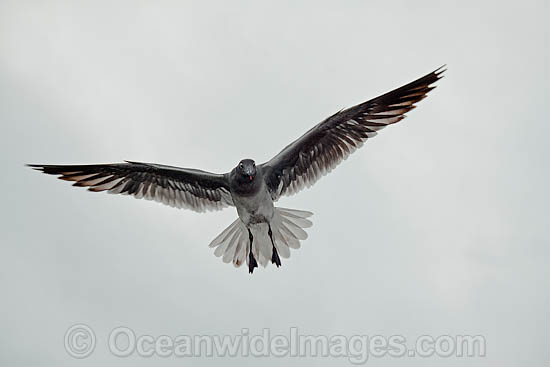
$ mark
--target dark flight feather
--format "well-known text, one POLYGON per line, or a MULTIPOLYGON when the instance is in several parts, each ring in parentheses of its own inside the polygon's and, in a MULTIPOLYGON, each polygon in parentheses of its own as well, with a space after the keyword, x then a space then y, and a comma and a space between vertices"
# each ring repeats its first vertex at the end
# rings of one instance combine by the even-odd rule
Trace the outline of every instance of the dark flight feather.
POLYGON ((315 126, 295 141, 286 147, 272 159, 262 165, 268 186, 274 200, 283 195, 291 195, 315 183, 320 177, 329 172, 358 148, 368 139, 374 137, 380 129, 400 121, 404 118, 406 113, 415 108, 415 104, 425 98, 429 92, 436 87, 430 86, 441 78, 444 71, 442 67, 406 85, 375 98, 350 108, 342 110, 331 116, 315 126))
POLYGON ((125 194, 156 201, 179 208, 186 208, 201 212, 208 210, 218 210, 233 204, 226 176, 221 174, 215 174, 199 170, 182 168, 156 164, 126 161, 127 163, 83 165, 44 165, 30 164, 29 166, 48 174, 59 175, 61 180, 74 181, 74 186, 83 187, 88 187, 88 190, 96 192, 107 191, 111 193, 125 194))

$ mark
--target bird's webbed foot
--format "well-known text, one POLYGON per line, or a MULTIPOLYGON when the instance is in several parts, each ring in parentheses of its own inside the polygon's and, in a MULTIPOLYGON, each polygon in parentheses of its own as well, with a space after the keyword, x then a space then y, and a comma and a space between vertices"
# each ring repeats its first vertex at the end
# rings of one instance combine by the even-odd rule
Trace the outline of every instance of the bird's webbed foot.
POLYGON ((253 238, 252 234, 250 230, 248 230, 249 236, 250 245, 249 254, 249 264, 248 262, 249 268, 249 273, 252 274, 254 270, 254 268, 258 267, 258 265, 253 253, 252 248, 253 250, 253 238))
POLYGON ((281 266, 281 263, 279 255, 274 243, 274 240, 273 240, 271 227, 269 225, 269 228, 268 233, 272 243, 273 248, 272 249, 272 257, 271 261, 274 265, 275 263, 277 267, 281 266))

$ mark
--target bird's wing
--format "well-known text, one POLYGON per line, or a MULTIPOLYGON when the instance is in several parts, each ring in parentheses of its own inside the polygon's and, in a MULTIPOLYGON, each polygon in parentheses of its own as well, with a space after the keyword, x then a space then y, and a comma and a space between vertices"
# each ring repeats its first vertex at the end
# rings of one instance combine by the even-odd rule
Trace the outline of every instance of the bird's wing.
POLYGON ((127 161, 126 163, 84 165, 37 165, 33 164, 28 165, 47 174, 58 175, 61 180, 76 181, 72 186, 88 187, 88 190, 96 192, 105 191, 111 193, 132 195, 137 198, 142 198, 155 201, 178 208, 185 208, 200 212, 211 210, 218 210, 233 204, 228 183, 224 175, 211 173, 199 170, 175 167, 163 165, 127 161))
POLYGON ((350 108, 342 110, 319 123, 295 141, 290 144, 274 157, 262 165, 265 174, 265 178, 274 200, 284 195, 291 195, 313 184, 321 177, 330 171, 363 144, 366 140, 375 136, 378 130, 402 120, 407 112, 415 108, 415 104, 427 96, 428 92, 436 87, 430 86, 437 81, 445 70, 441 67, 419 79, 385 94, 350 108))

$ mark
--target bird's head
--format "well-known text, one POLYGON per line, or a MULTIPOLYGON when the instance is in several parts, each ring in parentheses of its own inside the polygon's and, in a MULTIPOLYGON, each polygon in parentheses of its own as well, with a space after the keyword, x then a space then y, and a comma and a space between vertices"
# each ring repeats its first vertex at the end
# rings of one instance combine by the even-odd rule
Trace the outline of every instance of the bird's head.
POLYGON ((236 173, 246 179, 245 180, 245 181, 252 182, 254 179, 256 175, 257 171, 256 166, 254 161, 250 159, 244 159, 239 162, 239 163, 236 168, 236 173))

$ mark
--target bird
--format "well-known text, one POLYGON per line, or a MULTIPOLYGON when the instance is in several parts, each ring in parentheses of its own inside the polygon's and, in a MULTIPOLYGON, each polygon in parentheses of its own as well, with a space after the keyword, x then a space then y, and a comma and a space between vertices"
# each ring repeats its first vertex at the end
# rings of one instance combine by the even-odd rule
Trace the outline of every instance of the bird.
POLYGON ((139 199, 153 200, 173 207, 189 209, 198 212, 218 210, 228 207, 235 207, 238 217, 209 244, 217 257, 222 257, 223 262, 232 263, 237 268, 246 262, 250 275, 259 264, 265 267, 270 263, 280 268, 282 258, 290 258, 290 249, 297 249, 308 236, 306 229, 312 226, 312 212, 274 206, 279 198, 292 195, 312 185, 328 173, 382 129, 398 122, 435 88, 434 83, 442 78, 446 70, 445 65, 405 85, 370 100, 337 112, 314 126, 300 137, 288 145, 266 163, 258 164, 252 159, 243 159, 229 172, 220 174, 194 169, 132 161, 110 164, 58 165, 28 164, 31 168, 67 181, 74 181, 73 186, 87 187, 89 191, 131 195, 139 199))

